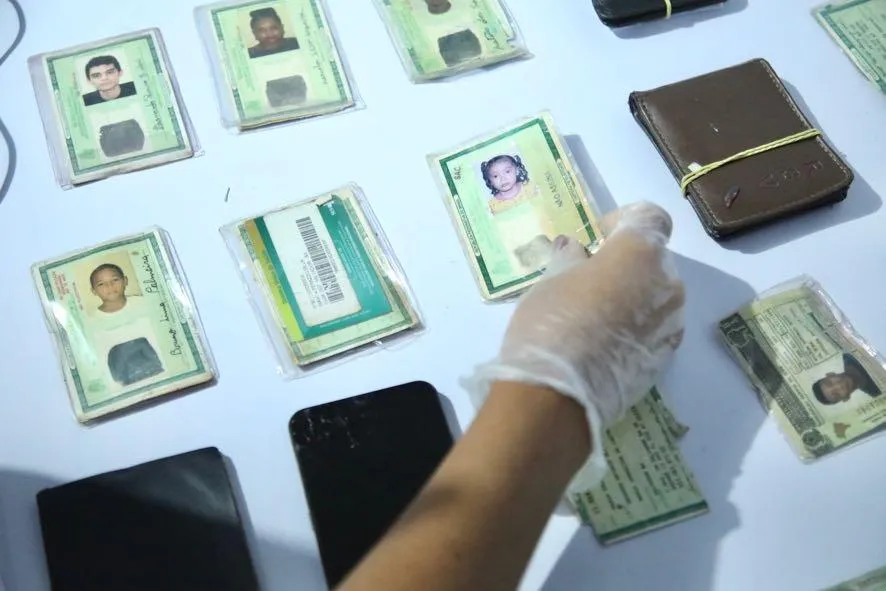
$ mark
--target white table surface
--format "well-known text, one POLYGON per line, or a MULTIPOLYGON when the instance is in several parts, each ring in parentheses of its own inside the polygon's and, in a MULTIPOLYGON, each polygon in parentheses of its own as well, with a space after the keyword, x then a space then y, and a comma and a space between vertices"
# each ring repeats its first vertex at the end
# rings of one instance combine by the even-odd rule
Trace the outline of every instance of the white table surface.
MULTIPOLYGON (((815 0, 730 0, 726 9, 613 32, 598 22, 589 0, 511 0, 510 4, 535 58, 474 75, 419 87, 409 82, 370 1, 330 0, 330 9, 366 109, 338 116, 235 137, 222 128, 189 1, 22 0, 28 20, 24 42, 0 70, 0 113, 15 139, 19 163, 9 193, 0 205, 0 282, 4 315, 0 337, 0 498, 7 585, 15 591, 48 590, 33 494, 44 487, 206 446, 216 446, 232 460, 247 504, 254 555, 264 589, 312 591, 326 587, 286 426, 291 414, 305 407, 417 379, 430 381, 447 397, 464 427, 474 414, 457 378, 495 352, 513 306, 482 303, 423 156, 542 109, 551 109, 605 210, 642 198, 658 202, 675 216, 674 250, 689 291, 686 343, 661 383, 676 414, 692 428, 682 447, 711 506, 710 514, 604 550, 572 517, 553 517, 523 581, 526 589, 812 590, 886 564, 885 439, 880 437, 809 466, 797 460, 713 335, 714 323, 760 291, 802 272, 818 278, 866 337, 886 350, 886 318, 881 309, 886 239, 880 194, 886 193, 886 98, 869 85, 809 14, 815 0), (231 220, 334 188, 350 180, 363 186, 409 277, 427 322, 427 331, 406 347, 379 352, 296 381, 281 381, 217 229, 231 220), (30 263, 154 224, 170 231, 190 281, 221 376, 218 385, 91 428, 83 428, 74 420, 28 272, 30 263), (857 173, 847 201, 720 245, 706 236, 660 158, 627 110, 627 95, 757 57, 766 57, 857 173), (25 62, 27 56, 150 26, 161 27, 205 156, 64 191, 55 186, 25 62)), ((0 52, 15 35, 12 8, 0 0, 0 52)))

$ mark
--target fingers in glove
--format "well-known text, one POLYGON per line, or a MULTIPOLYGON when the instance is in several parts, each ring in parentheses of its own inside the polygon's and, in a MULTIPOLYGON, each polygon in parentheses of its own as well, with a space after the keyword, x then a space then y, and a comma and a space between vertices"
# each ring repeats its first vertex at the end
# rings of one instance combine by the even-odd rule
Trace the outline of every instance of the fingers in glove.
POLYGON ((672 219, 664 209, 657 205, 647 202, 639 202, 621 208, 605 216, 602 221, 604 236, 611 237, 621 232, 629 231, 655 244, 663 246, 669 241, 673 227, 672 219))
POLYGON ((551 277, 559 275, 588 259, 588 255, 583 245, 575 239, 561 235, 556 237, 553 243, 553 251, 551 259, 546 268, 545 273, 546 277, 551 277))

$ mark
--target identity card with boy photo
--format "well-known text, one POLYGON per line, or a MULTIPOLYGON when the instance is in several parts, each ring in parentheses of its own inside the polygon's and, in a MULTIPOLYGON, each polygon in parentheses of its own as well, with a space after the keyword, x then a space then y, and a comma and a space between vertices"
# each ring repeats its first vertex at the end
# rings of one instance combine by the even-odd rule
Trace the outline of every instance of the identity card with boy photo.
POLYGON ((192 298, 163 231, 154 229, 144 233, 118 239, 34 265, 32 271, 50 330, 56 341, 70 398, 78 421, 85 422, 164 394, 211 381, 215 374, 192 298))
POLYGON ((31 57, 29 67, 57 179, 61 186, 67 187, 194 156, 196 139, 181 100, 167 59, 159 29, 150 29, 89 44, 31 57))
POLYGON ((295 377, 314 363, 363 346, 385 340, 419 327, 420 320, 403 273, 359 188, 349 185, 314 198, 226 226, 221 231, 238 265, 260 319, 270 337, 284 376, 295 377))
POLYGON ((279 122, 298 119, 336 112, 355 106, 352 85, 341 57, 322 0, 243 0, 233 3, 215 4, 196 8, 195 16, 214 73, 224 125, 242 130, 279 122))
POLYGON ((553 253, 555 239, 560 235, 575 238, 590 251, 595 250, 602 237, 598 223, 598 214, 590 192, 574 163, 549 114, 545 112, 442 154, 429 156, 429 160, 483 296, 486 300, 499 300, 525 290, 539 279, 553 253))
POLYGON ((531 55, 523 44, 518 30, 502 0, 374 0, 405 67, 413 81, 421 82, 453 75, 461 72, 531 55))

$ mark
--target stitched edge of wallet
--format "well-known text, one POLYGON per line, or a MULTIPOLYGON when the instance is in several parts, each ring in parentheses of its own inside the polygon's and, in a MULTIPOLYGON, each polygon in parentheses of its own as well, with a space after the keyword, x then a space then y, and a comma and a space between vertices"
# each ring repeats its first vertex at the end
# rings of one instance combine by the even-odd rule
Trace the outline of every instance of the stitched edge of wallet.
MULTIPOLYGON (((714 214, 705 200, 695 188, 690 185, 688 190, 693 197, 693 203, 698 203, 704 210, 708 218, 721 225, 727 224, 732 225, 752 221, 769 219, 774 214, 778 214, 795 209, 797 205, 810 204, 839 189, 844 185, 847 179, 851 182, 853 176, 851 171, 834 152, 820 135, 815 140, 838 168, 843 172, 844 176, 843 180, 819 191, 810 196, 803 197, 751 215, 727 221, 714 214)), ((813 128, 811 122, 799 109, 794 100, 768 62, 764 59, 758 58, 732 67, 761 62, 774 86, 786 101, 802 125, 809 129, 813 128)), ((671 145, 656 123, 655 119, 647 109, 646 96, 655 90, 642 93, 635 93, 636 101, 645 118, 654 131, 657 142, 663 144, 674 163, 675 168, 679 169, 679 162, 671 145)))

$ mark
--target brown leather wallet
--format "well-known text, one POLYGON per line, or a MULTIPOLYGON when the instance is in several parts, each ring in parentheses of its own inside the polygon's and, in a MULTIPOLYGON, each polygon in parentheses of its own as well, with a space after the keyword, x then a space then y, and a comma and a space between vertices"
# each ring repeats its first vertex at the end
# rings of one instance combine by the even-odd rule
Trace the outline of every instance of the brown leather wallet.
MULTIPOLYGON (((629 102, 633 115, 656 146, 678 182, 697 165, 703 166, 812 128, 810 124, 769 64, 763 59, 755 60, 648 91, 631 93, 629 102)), ((844 200, 854 174, 820 135, 729 163, 698 178, 687 187, 686 195, 707 232, 715 239, 722 239, 807 209, 844 200)))

